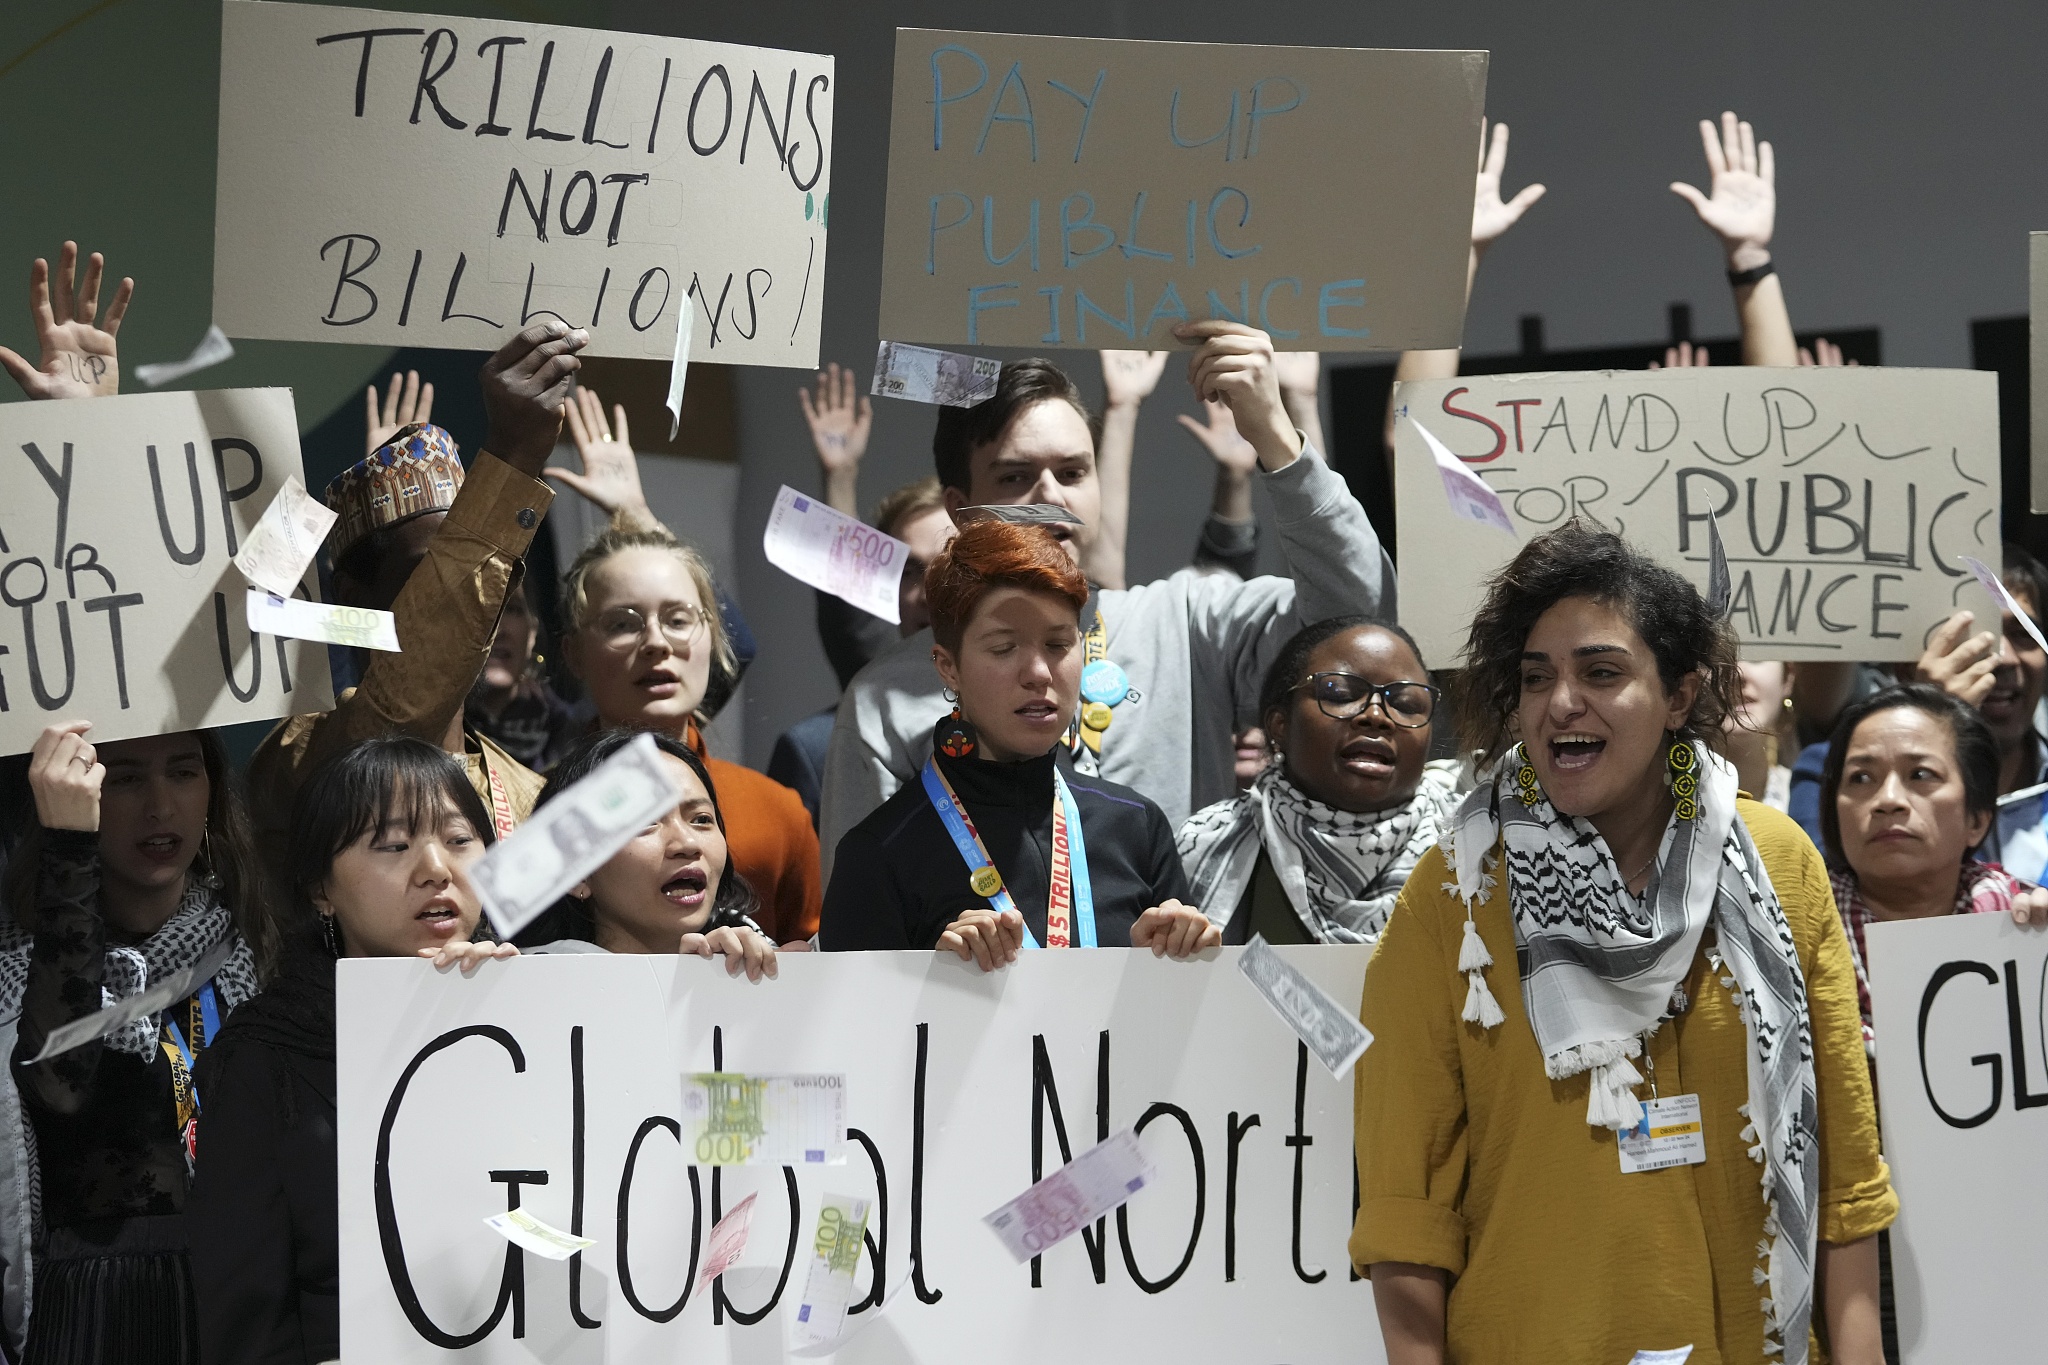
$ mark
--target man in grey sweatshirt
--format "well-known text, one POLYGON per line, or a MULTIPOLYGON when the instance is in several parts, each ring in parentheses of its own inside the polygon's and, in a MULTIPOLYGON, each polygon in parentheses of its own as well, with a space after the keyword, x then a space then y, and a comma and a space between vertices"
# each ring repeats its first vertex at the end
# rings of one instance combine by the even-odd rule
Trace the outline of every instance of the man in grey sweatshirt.
MULTIPOLYGON (((1268 335, 1240 323, 1205 321, 1180 324, 1175 335, 1196 347, 1188 363, 1196 395, 1228 404, 1240 434, 1254 447, 1291 577, 1232 578, 1185 569, 1157 582, 1095 593, 1089 611, 1100 613, 1095 650, 1110 667, 1084 676, 1081 769, 1137 789, 1159 804, 1176 826, 1192 812, 1235 791, 1233 731, 1252 723, 1262 676, 1286 639, 1304 624, 1343 613, 1395 616, 1395 571, 1361 505, 1294 426, 1283 405, 1268 335)), ((1090 543, 1099 514, 1093 430, 1077 388, 1049 361, 1006 363, 995 396, 974 408, 942 410, 933 446, 949 512, 975 505, 1052 503, 1075 515, 1069 549, 1090 543)), ((857 674, 839 706, 825 772, 819 837, 828 880, 839 839, 905 782, 913 781, 931 751, 933 727, 951 710, 932 662, 929 630, 903 640, 857 674)))

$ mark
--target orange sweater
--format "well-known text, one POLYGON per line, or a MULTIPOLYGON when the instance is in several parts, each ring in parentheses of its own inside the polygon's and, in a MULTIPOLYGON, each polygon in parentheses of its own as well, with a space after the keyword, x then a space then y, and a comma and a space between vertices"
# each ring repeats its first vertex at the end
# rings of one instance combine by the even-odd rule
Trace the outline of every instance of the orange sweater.
POLYGON ((726 826, 731 868, 745 878, 760 902, 758 918, 778 944, 807 939, 817 932, 822 898, 819 846, 815 830, 800 797, 791 789, 751 769, 707 754, 702 736, 692 724, 687 740, 703 759, 716 787, 716 795, 726 826))

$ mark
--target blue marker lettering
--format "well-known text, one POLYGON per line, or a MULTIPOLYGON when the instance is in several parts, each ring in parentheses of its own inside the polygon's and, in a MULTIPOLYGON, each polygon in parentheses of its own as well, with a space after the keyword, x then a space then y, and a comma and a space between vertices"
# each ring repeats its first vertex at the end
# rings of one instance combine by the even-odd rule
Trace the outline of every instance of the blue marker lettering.
POLYGON ((1060 304, 1064 286, 1039 287, 1037 292, 1047 299, 1049 314, 1049 332, 1041 338, 1041 344, 1056 345, 1062 341, 1061 329, 1060 304))
POLYGON ((941 150, 943 143, 943 110, 947 104, 966 99, 979 92, 985 86, 988 70, 985 62, 973 51, 961 46, 948 44, 934 49, 930 57, 934 95, 933 150, 941 150), (943 77, 940 67, 940 57, 949 52, 967 57, 976 66, 978 73, 977 80, 972 88, 951 96, 945 94, 943 77))
POLYGON ((1091 311, 1104 322, 1120 331, 1127 340, 1136 340, 1134 286, 1128 278, 1125 283, 1125 301, 1124 316, 1120 319, 1102 310, 1077 286, 1076 300, 1077 343, 1085 344, 1087 339, 1085 329, 1087 316, 1091 311))
POLYGON ((1370 328, 1349 328, 1333 326, 1328 318, 1332 307, 1366 307, 1363 297, 1364 279, 1352 279, 1326 283, 1319 290, 1318 309, 1319 329, 1323 336, 1364 338, 1370 336, 1370 328), (1359 297, 1353 298, 1340 296, 1340 291, 1356 291, 1359 297))
POLYGON ((995 256, 993 240, 994 201, 992 196, 985 196, 983 204, 984 236, 984 253, 989 264, 997 266, 1008 265, 1028 245, 1030 253, 1030 268, 1035 273, 1039 270, 1040 200, 1031 200, 1029 208, 1029 227, 1026 235, 1011 252, 1001 257, 995 256))
POLYGON ((994 123, 1001 122, 1021 124, 1028 130, 1031 161, 1036 162, 1037 156, 1035 123, 1027 89, 1020 75, 1021 62, 1017 61, 1007 72, 989 109, 976 150, 977 157, 982 154, 994 123), (1017 89, 1023 102, 1023 114, 1001 112, 1004 98, 1013 86, 1017 89))
POLYGON ((1083 191, 1069 195, 1062 203, 1060 212, 1062 232, 1063 264, 1071 269, 1077 261, 1084 260, 1109 249, 1115 242, 1113 230, 1093 220, 1095 205, 1091 194, 1083 191), (1098 231, 1106 240, 1099 246, 1078 254, 1072 249, 1071 240, 1076 231, 1098 231), (1084 206, 1083 217, 1074 218, 1069 211, 1079 200, 1084 206))
POLYGON ((1169 279, 1157 303, 1153 307, 1145 322, 1142 331, 1149 338, 1155 323, 1164 318, 1171 318, 1184 322, 1190 320, 1190 316, 1178 293, 1175 283, 1169 279))
POLYGON ((1085 139, 1092 116, 1093 108, 1106 76, 1106 69, 1100 69, 1089 96, 1084 99, 1073 89, 1059 81, 1048 81, 1048 85, 1080 101, 1084 108, 1084 115, 1077 139, 1073 159, 1077 164, 1081 157, 1085 139))
POLYGON ((1234 195, 1242 201, 1243 209, 1238 226, 1242 228, 1248 223, 1251 206, 1249 198, 1243 191, 1232 187, 1224 187, 1216 192, 1209 204, 1207 215, 1207 233, 1210 246, 1220 256, 1226 259, 1236 259, 1258 253, 1261 247, 1258 243, 1246 248, 1234 250, 1223 246, 1217 232, 1217 213, 1227 197, 1234 195))
POLYGON ((1291 287, 1297 299, 1301 293, 1300 281, 1291 277, 1283 277, 1269 281, 1262 290, 1259 307, 1259 327, 1275 339, 1294 339, 1299 337, 1299 331, 1276 328, 1270 320, 1269 303, 1271 295, 1282 286, 1291 287))
POLYGON ((1207 303, 1211 319, 1226 319, 1242 324, 1249 325, 1250 311, 1248 297, 1248 281, 1240 280, 1238 306, 1234 312, 1224 302, 1213 288, 1207 291, 1207 303))
POLYGON ((1140 229, 1140 220, 1148 192, 1140 190, 1135 198, 1126 239, 1119 247, 1127 261, 1137 255, 1167 261, 1173 260, 1172 253, 1141 247, 1137 242, 1140 229))
POLYGON ((936 240, 939 233, 967 223, 973 215, 974 208, 971 198, 957 190, 932 196, 930 200, 930 225, 928 243, 927 274, 936 274, 936 240), (950 223, 939 223, 939 207, 942 201, 949 198, 959 198, 965 207, 962 215, 950 223))
POLYGON ((1224 142, 1226 162, 1232 159, 1232 146, 1240 108, 1240 92, 1232 91, 1228 121, 1218 133, 1196 141, 1188 141, 1179 134, 1177 117, 1180 91, 1177 87, 1171 97, 1169 109, 1169 135, 1174 145, 1183 148, 1198 148, 1220 140, 1224 142))
POLYGON ((967 327, 969 344, 979 344, 978 318, 979 312, 1020 306, 1017 299, 1008 299, 984 302, 983 295, 1002 290, 1015 290, 1020 287, 1016 282, 970 287, 968 291, 968 312, 967 327))
POLYGON ((1293 80, 1284 76, 1259 80, 1252 88, 1250 109, 1246 117, 1248 130, 1244 155, 1248 159, 1257 152, 1261 119, 1298 109, 1305 100, 1305 90, 1293 80), (1270 84, 1287 86, 1294 94, 1290 103, 1267 108, 1263 101, 1263 89, 1270 84))

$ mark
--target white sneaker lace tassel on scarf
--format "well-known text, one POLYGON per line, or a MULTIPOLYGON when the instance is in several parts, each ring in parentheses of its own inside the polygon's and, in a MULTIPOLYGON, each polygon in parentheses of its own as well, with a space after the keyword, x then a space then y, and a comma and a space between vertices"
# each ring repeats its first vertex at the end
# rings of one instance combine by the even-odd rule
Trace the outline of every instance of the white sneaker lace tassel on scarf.
POLYGON ((1488 1030, 1504 1023, 1504 1013, 1485 982, 1484 969, 1493 965, 1493 958, 1476 928, 1468 909, 1457 967, 1468 978, 1468 992, 1461 1016, 1464 1021, 1477 1023, 1488 1030))

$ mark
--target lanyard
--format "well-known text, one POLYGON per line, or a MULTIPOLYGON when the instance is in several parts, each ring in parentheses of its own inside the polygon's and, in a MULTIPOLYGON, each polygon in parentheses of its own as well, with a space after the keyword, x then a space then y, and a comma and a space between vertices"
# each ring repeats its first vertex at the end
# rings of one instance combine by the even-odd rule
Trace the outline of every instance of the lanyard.
MULTIPOLYGON (((1097 946, 1092 899, 1092 885, 1078 805, 1061 773, 1054 767, 1053 850, 1047 921, 1048 947, 1097 946)), ((994 866, 963 804, 933 759, 928 759, 921 773, 926 794, 970 871, 970 887, 999 913, 1017 909, 1014 901, 994 866)), ((1026 927, 1023 946, 1034 949, 1041 946, 1026 927)))
POLYGON ((488 754, 480 751, 480 762, 485 774, 491 800, 496 839, 501 842, 512 834, 516 823, 501 776, 490 765, 488 754))
POLYGON ((190 1164, 196 1155, 196 1124, 201 1106, 192 1075, 196 1054, 214 1039, 220 1027, 216 994, 210 980, 200 986, 188 1003, 188 1016, 185 1030, 166 1012, 160 1044, 171 1070, 179 1133, 190 1164))

